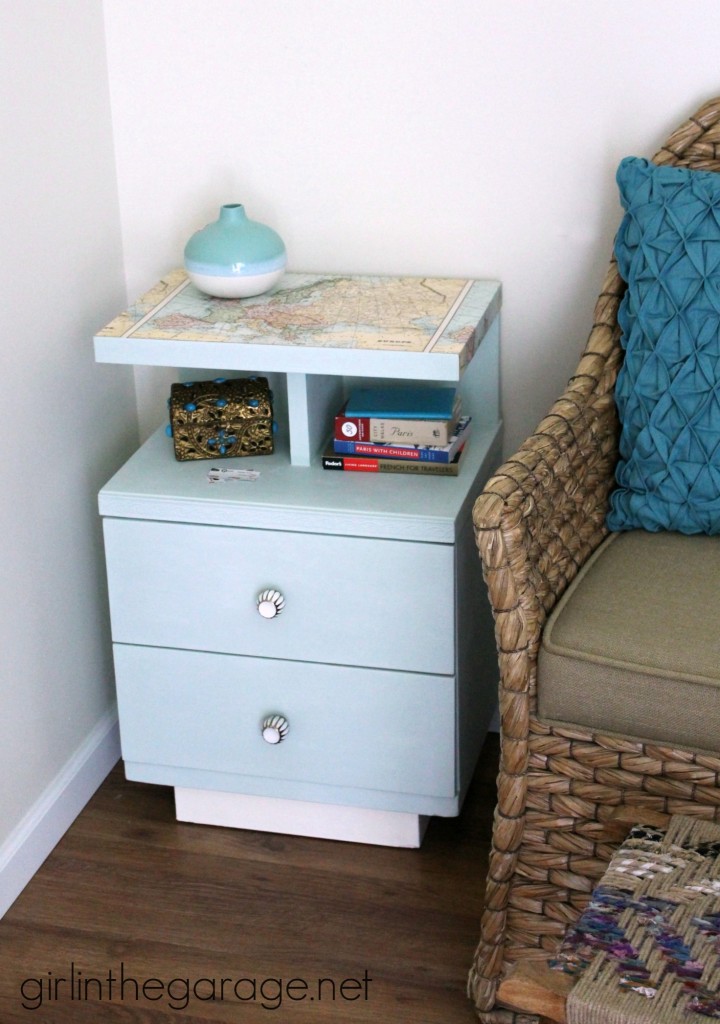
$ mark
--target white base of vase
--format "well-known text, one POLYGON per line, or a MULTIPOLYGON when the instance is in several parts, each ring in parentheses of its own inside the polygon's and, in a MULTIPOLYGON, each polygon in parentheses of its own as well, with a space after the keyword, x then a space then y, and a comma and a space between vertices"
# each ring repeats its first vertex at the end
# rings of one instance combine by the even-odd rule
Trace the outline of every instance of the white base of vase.
POLYGON ((274 286, 282 277, 285 272, 284 268, 263 274, 227 277, 201 274, 188 270, 188 276, 193 284, 204 293, 215 297, 226 298, 243 298, 250 297, 264 293, 274 286))
POLYGON ((243 829, 271 832, 394 847, 419 848, 429 818, 409 813, 351 807, 194 789, 175 787, 176 818, 181 821, 243 829))

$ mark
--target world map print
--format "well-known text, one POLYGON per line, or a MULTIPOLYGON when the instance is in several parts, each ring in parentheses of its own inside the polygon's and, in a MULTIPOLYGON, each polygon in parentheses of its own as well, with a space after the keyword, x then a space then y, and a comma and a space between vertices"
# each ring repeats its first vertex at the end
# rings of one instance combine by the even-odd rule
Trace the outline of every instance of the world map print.
POLYGON ((451 353, 460 355, 463 366, 475 351, 478 323, 488 315, 488 282, 453 278, 288 273, 271 292, 245 299, 216 299, 203 294, 190 282, 184 270, 178 269, 165 276, 158 284, 98 333, 98 337, 163 339, 181 341, 218 342, 384 350, 393 351, 451 353))

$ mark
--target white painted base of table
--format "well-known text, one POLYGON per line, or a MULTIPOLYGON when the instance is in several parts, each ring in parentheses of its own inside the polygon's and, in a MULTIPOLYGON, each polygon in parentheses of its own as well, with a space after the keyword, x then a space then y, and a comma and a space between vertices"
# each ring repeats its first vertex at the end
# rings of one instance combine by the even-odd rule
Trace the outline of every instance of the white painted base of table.
POLYGON ((180 821, 258 831, 271 832, 394 847, 420 848, 429 817, 416 814, 257 796, 219 791, 175 787, 176 818, 180 821))

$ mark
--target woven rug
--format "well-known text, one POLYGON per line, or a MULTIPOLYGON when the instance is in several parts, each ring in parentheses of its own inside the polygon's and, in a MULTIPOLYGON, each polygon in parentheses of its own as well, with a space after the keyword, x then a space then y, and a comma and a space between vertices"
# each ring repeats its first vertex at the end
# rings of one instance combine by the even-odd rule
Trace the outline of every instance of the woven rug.
POLYGON ((720 1019, 720 825, 681 816, 673 816, 666 831, 637 825, 613 858, 586 911, 567 933, 559 952, 549 966, 579 978, 567 999, 567 1024, 701 1024, 709 1019, 720 1019))

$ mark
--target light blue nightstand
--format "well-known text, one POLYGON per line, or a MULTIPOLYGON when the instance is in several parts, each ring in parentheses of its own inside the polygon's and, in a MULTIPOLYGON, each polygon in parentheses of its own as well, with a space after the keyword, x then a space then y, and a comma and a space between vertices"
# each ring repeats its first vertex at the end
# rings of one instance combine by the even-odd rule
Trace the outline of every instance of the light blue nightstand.
POLYGON ((104 526, 122 747, 128 779, 173 786, 180 820, 402 846, 419 846, 427 815, 457 815, 495 706, 496 672, 493 631, 470 520, 473 501, 500 458, 501 425, 498 396, 500 286, 496 282, 287 274, 274 293, 251 300, 218 300, 202 296, 178 270, 95 337, 96 358, 103 362, 175 366, 187 380, 260 372, 271 379, 279 428, 275 454, 223 463, 261 473, 256 480, 211 484, 206 461, 177 462, 163 429, 153 435, 99 493, 104 526), (474 417, 471 440, 458 477, 330 472, 320 469, 319 455, 347 388, 361 379, 458 383, 465 411, 474 417), (258 614, 258 596, 270 589, 283 596, 282 614, 258 614))

